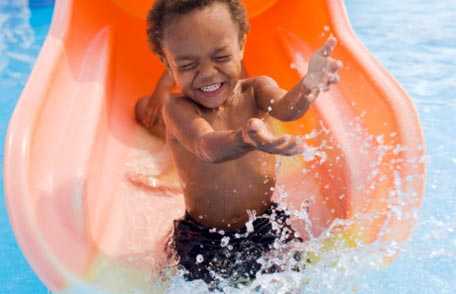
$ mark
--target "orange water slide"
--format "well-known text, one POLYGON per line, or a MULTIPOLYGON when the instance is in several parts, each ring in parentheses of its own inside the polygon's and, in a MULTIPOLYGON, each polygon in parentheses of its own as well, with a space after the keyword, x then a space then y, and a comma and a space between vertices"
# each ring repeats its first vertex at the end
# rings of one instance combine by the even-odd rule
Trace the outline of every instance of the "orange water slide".
MULTIPOLYGON (((145 14, 154 0, 57 0, 50 32, 10 122, 5 155, 5 184, 8 213, 18 242, 31 266, 45 284, 55 293, 95 293, 95 288, 106 293, 123 293, 132 288, 152 291, 147 278, 159 269, 165 259, 163 247, 173 221, 184 213, 184 206, 176 175, 166 145, 149 135, 134 122, 133 109, 138 97, 150 93, 162 70, 162 66, 147 46, 145 14), (146 190, 131 183, 128 175, 145 176, 154 188, 146 190)), ((353 244, 379 240, 400 242, 407 239, 415 222, 415 213, 422 201, 424 190, 424 142, 414 104, 398 83, 371 55, 352 32, 342 0, 246 0, 252 28, 247 41, 245 64, 249 75, 270 75, 284 88, 290 88, 304 75, 309 55, 323 44, 330 33, 340 41, 333 55, 344 62, 340 83, 317 100, 303 119, 289 123, 276 122, 274 126, 278 131, 305 135, 316 151, 309 157, 283 158, 278 177, 280 186, 290 195, 282 200, 294 209, 305 203, 310 206, 311 234, 318 237, 335 219, 350 220, 338 232, 353 244)), ((296 227, 306 234, 298 220, 296 227)))

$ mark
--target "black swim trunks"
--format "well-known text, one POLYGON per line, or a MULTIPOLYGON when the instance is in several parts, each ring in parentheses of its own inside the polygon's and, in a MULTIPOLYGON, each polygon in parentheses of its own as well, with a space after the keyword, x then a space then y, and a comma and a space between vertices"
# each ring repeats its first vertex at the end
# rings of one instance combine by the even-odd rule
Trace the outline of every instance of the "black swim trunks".
MULTIPOLYGON (((184 270, 184 279, 190 280, 203 279, 209 286, 209 290, 217 289, 221 280, 233 281, 234 286, 248 283, 254 279, 261 266, 257 259, 273 248, 275 242, 287 243, 293 240, 302 241, 286 221, 290 216, 287 212, 278 208, 277 203, 273 203, 263 215, 256 217, 241 228, 237 230, 223 231, 209 228, 197 222, 187 212, 183 219, 174 221, 174 233, 170 244, 175 253, 180 265, 184 270)), ((261 271, 269 273, 278 271, 273 267, 261 271)))

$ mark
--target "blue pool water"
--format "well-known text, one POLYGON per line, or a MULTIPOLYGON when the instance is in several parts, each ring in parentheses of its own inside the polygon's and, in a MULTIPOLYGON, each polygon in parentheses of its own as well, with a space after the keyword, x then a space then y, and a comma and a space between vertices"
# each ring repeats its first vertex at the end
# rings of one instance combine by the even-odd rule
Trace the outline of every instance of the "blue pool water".
POLYGON ((426 194, 416 230, 405 251, 393 265, 385 271, 370 273, 361 293, 456 293, 456 182, 454 178, 456 174, 456 115, 456 28, 456 1, 384 0, 374 5, 368 1, 353 0, 347 2, 347 7, 354 29, 365 44, 396 78, 414 99, 420 116, 427 144, 427 162, 428 168, 426 194))
MULTIPOLYGON (((369 271, 360 279, 356 288, 358 293, 455 293, 456 286, 456 183, 453 179, 456 175, 456 93, 456 23, 456 0, 431 1, 411 0, 383 0, 375 5, 365 0, 348 0, 346 6, 354 29, 362 41, 399 81, 416 102, 427 142, 428 179, 424 205, 420 212, 417 228, 399 258, 387 269, 369 271)), ((3 146, 8 122, 41 45, 47 32, 52 12, 51 1, 30 1, 32 9, 28 8, 25 0, 0 0, 0 139, 3 146)), ((2 263, 0 270, 0 293, 49 293, 32 271, 18 248, 9 223, 3 199, 3 176, 1 180, 0 229, 0 256, 2 263)), ((3 167, 3 147, 0 160, 3 167)))
POLYGON ((32 271, 17 245, 8 219, 4 201, 3 186, 3 149, 7 126, 17 100, 31 70, 33 64, 47 33, 52 15, 53 8, 51 1, 42 5, 35 5, 33 10, 28 10, 27 1, 21 0, 0 0, 0 144, 2 175, 0 185, 1 198, 0 205, 0 259, 3 263, 0 267, 0 293, 35 293, 40 294, 49 292, 32 271))

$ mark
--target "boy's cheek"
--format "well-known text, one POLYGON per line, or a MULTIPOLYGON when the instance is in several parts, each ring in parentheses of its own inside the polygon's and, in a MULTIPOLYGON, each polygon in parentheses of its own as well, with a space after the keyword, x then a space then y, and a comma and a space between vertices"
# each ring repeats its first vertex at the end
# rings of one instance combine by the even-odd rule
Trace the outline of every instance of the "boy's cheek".
POLYGON ((229 73, 229 76, 234 79, 237 80, 242 78, 242 65, 240 64, 235 64, 226 70, 227 73, 229 73))

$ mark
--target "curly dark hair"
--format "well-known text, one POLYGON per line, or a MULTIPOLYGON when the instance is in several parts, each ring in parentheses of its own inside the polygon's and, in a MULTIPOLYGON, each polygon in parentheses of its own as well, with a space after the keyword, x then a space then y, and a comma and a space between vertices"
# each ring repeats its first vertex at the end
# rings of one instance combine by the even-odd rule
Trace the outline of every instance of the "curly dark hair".
POLYGON ((234 22, 238 24, 239 32, 239 38, 240 42, 244 39, 244 35, 249 31, 249 25, 245 9, 240 0, 157 0, 151 10, 149 11, 147 19, 147 35, 152 49, 158 56, 163 57, 164 55, 161 43, 163 36, 164 27, 171 17, 186 14, 196 9, 201 9, 215 2, 225 3, 228 7, 231 15, 234 22))

